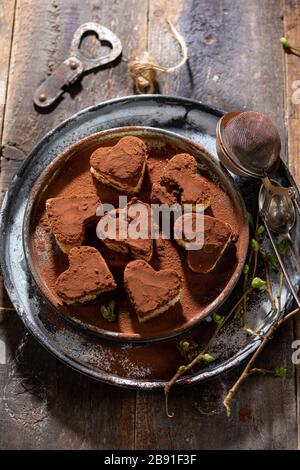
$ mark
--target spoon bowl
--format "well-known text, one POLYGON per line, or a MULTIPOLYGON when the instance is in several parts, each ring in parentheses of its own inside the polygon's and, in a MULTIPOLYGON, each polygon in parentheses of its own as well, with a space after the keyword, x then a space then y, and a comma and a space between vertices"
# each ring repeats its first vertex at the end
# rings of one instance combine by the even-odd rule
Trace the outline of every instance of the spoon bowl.
POLYGON ((275 194, 271 199, 267 215, 267 222, 270 228, 274 233, 285 234, 291 230, 295 224, 296 218, 295 209, 292 200, 286 196, 282 196, 275 194))
MULTIPOLYGON (((295 207, 291 198, 289 195, 269 192, 264 186, 262 186, 259 195, 259 209, 265 216, 269 229, 274 233, 283 234, 287 235, 296 223, 296 212, 295 207)), ((272 180, 271 183, 272 187, 281 187, 278 182, 272 180)))

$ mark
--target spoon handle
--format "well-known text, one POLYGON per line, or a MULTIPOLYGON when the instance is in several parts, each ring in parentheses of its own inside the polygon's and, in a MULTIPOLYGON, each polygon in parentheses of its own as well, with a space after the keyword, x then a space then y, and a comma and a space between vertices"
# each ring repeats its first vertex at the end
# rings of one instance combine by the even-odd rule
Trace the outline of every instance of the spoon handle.
POLYGON ((293 198, 294 196, 293 188, 288 187, 284 187, 277 184, 278 185, 273 184, 267 175, 266 177, 262 178, 262 182, 265 188, 271 199, 274 195, 278 195, 293 198))
MULTIPOLYGON (((298 295, 296 291, 295 290, 282 258, 278 250, 273 236, 271 231, 269 229, 266 219, 263 214, 261 214, 268 234, 274 250, 277 258, 279 262, 281 268, 287 282, 297 304, 299 308, 300 306, 300 300, 298 295)), ((289 243, 290 247, 292 246, 289 243)), ((297 272, 300 274, 300 271, 297 272)))
POLYGON ((286 239, 288 242, 289 248, 292 254, 299 276, 300 276, 300 259, 298 254, 295 249, 293 242, 289 233, 286 235, 286 239))
POLYGON ((297 209, 299 216, 300 214, 300 206, 297 199, 297 195, 293 198, 293 202, 296 208, 296 211, 297 209))

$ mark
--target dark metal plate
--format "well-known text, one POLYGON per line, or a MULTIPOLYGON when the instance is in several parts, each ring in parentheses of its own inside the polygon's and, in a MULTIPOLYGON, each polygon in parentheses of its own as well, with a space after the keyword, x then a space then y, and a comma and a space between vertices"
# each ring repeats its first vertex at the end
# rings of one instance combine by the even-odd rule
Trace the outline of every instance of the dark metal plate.
MULTIPOLYGON (((175 132, 203 145, 216 159, 215 144, 215 129, 218 118, 223 114, 219 111, 188 99, 155 95, 122 98, 97 105, 82 111, 66 121, 48 134, 32 151, 13 179, 4 199, 1 215, 1 263, 6 287, 10 297, 20 317, 31 332, 46 348, 67 364, 83 373, 103 381, 122 386, 142 388, 160 388, 171 377, 181 361, 176 352, 176 340, 169 340, 158 344, 136 345, 125 343, 116 343, 103 340, 78 330, 52 313, 32 279, 25 260, 22 242, 22 228, 25 209, 32 186, 41 173, 55 157, 81 138, 106 129, 126 126, 141 125, 165 129, 175 132)), ((216 361, 209 367, 188 378, 182 378, 179 383, 192 383, 214 377, 240 363, 258 346, 260 340, 250 338, 242 331, 238 322, 233 321, 228 324, 218 340, 215 353, 216 361)), ((258 296, 250 307, 251 326, 255 328, 260 327, 265 331, 271 327, 273 317, 269 314, 269 302, 258 296)), ((243 194, 247 205, 252 206, 257 193, 257 181, 240 178, 235 178, 243 194)), ((277 180, 286 185, 291 184, 291 176, 283 163, 278 171, 277 180)), ((193 330, 193 337, 204 339, 210 326, 206 321, 193 330)), ((289 308, 292 300, 290 295, 284 288, 282 298, 283 305, 289 308)), ((228 303, 232 302, 239 291, 238 285, 228 303)), ((274 276, 274 287, 278 286, 278 278, 274 276)), ((292 272, 294 284, 299 282, 292 272)))

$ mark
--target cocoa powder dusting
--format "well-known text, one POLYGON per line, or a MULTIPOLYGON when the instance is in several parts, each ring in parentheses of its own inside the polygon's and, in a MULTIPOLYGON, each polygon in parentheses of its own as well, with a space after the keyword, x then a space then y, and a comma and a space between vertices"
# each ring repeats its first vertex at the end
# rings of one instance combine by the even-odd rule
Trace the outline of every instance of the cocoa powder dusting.
POLYGON ((140 260, 136 260, 127 265, 124 272, 124 284, 132 304, 136 312, 140 318, 144 319, 158 309, 164 306, 174 299, 180 292, 181 280, 178 274, 172 270, 165 270, 155 271, 147 262, 140 260))
POLYGON ((114 147, 102 147, 97 149, 92 153, 90 161, 92 167, 105 177, 111 178, 123 184, 135 187, 139 180, 147 155, 147 148, 144 142, 139 138, 131 136, 126 136, 119 141, 114 147))
POLYGON ((46 201, 46 210, 50 227, 56 238, 59 242, 73 246, 80 246, 84 239, 84 235, 87 224, 97 221, 96 212, 100 202, 98 197, 93 194, 90 196, 78 196, 51 198, 46 201))
POLYGON ((197 173, 197 164, 194 157, 185 153, 174 155, 166 165, 160 179, 158 184, 155 184, 152 190, 151 200, 155 203, 166 204, 177 202, 183 204, 199 204, 203 203, 206 206, 210 201, 210 196, 213 191, 211 183, 197 173))
POLYGON ((68 269, 61 273, 57 279, 55 285, 55 289, 60 298, 69 302, 74 302, 79 301, 83 296, 97 295, 106 290, 112 290, 116 288, 116 285, 112 275, 104 259, 101 255, 95 248, 86 246, 81 246, 83 247, 71 249, 68 257, 69 259, 69 265, 68 269))
MULTIPOLYGON (((238 241, 230 245, 214 270, 207 274, 194 273, 188 268, 185 250, 172 240, 155 239, 152 259, 150 263, 155 270, 168 269, 177 273, 182 280, 181 301, 158 318, 140 324, 131 306, 123 285, 123 275, 125 267, 132 258, 129 254, 116 253, 109 249, 97 238, 94 227, 87 229, 85 245, 94 247, 101 253, 113 275, 118 286, 115 291, 102 294, 96 299, 85 304, 63 305, 55 291, 55 283, 58 276, 68 268, 68 257, 59 250, 45 220, 45 203, 47 199, 60 196, 93 195, 99 198, 103 204, 108 202, 118 207, 118 190, 105 186, 93 178, 90 172, 90 157, 96 146, 94 143, 90 148, 84 151, 80 149, 62 163, 59 172, 52 171, 55 175, 38 202, 31 225, 31 253, 37 273, 41 280, 40 287, 51 302, 65 315, 84 324, 88 328, 109 331, 139 339, 161 336, 177 329, 190 322, 198 315, 205 316, 210 304, 224 290, 236 269, 247 247, 247 231, 240 224, 240 209, 236 201, 232 200, 221 187, 210 179, 209 170, 202 172, 209 186, 211 204, 206 214, 216 217, 229 224, 234 234, 239 234, 238 241), (109 323, 100 314, 100 305, 106 305, 111 298, 116 301, 117 321, 109 323), (41 240, 44 244, 41 251, 41 240)), ((147 166, 142 188, 138 195, 139 200, 150 204, 151 189, 153 184, 158 184, 169 159, 185 150, 172 145, 168 141, 157 146, 156 137, 147 136, 148 156, 147 166)), ((113 138, 109 143, 110 147, 116 144, 117 139, 113 138)))

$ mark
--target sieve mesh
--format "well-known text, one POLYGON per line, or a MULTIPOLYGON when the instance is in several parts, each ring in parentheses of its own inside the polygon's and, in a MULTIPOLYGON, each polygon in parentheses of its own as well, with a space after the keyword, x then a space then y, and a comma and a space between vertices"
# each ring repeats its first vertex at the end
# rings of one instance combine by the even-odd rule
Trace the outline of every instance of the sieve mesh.
POLYGON ((280 151, 280 138, 276 128, 270 119, 262 113, 249 111, 241 113, 230 120, 224 127, 223 137, 226 147, 235 161, 240 162, 248 169, 268 170, 277 162, 280 151))

